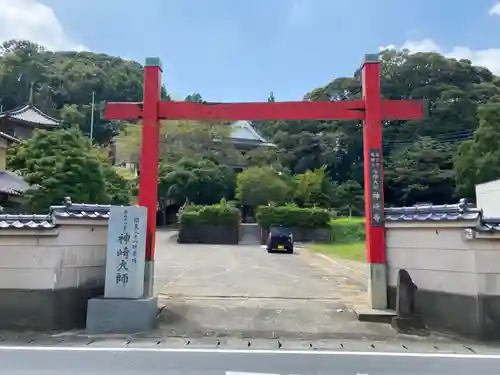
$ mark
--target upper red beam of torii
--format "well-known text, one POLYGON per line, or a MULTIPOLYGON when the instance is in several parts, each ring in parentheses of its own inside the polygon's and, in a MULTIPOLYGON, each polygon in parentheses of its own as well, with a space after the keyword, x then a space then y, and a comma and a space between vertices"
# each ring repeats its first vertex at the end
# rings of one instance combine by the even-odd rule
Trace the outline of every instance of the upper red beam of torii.
POLYGON ((364 178, 367 258, 370 265, 370 290, 371 304, 373 308, 387 308, 386 289, 387 285, 383 206, 382 133, 382 121, 419 119, 424 116, 423 100, 383 100, 380 95, 380 64, 377 55, 366 55, 362 70, 362 100, 340 101, 266 102, 256 103, 204 103, 161 101, 162 72, 161 63, 158 58, 146 58, 144 77, 144 98, 142 103, 106 103, 105 118, 112 119, 142 120, 142 142, 140 170, 139 204, 148 208, 146 255, 148 277, 152 278, 156 224, 158 167, 159 121, 163 119, 222 120, 232 121, 245 120, 364 120, 363 134, 364 156, 364 178))

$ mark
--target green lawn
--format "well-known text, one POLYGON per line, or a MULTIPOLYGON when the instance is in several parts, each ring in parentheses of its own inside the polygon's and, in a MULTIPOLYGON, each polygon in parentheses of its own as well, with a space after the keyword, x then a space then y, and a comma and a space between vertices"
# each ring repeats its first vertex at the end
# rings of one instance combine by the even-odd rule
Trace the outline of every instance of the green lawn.
POLYGON ((366 261, 366 246, 364 240, 359 242, 345 243, 317 244, 313 244, 308 247, 312 250, 326 255, 330 255, 347 259, 358 261, 366 261))

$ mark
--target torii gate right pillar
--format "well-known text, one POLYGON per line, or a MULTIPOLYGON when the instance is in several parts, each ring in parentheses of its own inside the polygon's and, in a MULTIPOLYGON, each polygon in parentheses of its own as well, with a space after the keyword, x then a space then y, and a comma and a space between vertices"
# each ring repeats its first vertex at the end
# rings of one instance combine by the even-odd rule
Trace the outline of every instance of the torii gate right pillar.
POLYGON ((365 106, 365 114, 363 130, 364 165, 365 218, 366 222, 366 246, 367 262, 369 266, 369 289, 370 306, 374 309, 387 309, 387 274, 385 240, 384 209, 382 153, 382 123, 383 119, 380 86, 380 66, 378 55, 366 55, 362 70, 362 93, 365 106))

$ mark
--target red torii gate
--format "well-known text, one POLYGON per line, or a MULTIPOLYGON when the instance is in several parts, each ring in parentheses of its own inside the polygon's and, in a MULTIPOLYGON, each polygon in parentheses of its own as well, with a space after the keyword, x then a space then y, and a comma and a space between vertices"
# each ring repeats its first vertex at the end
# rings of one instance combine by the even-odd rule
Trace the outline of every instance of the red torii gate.
POLYGON ((387 285, 384 225, 383 173, 382 166, 382 120, 401 120, 418 119, 424 116, 423 100, 385 100, 380 98, 380 66, 378 54, 366 55, 362 70, 362 99, 346 101, 316 101, 241 103, 204 103, 161 101, 162 73, 160 58, 146 58, 144 75, 144 98, 142 103, 107 103, 105 109, 105 118, 110 119, 142 119, 142 143, 140 169, 139 205, 148 208, 146 251, 146 295, 151 295, 152 291, 157 204, 159 121, 163 119, 220 120, 337 120, 363 120, 364 176, 367 259, 370 265, 369 286, 371 308, 382 309, 387 308, 387 285))

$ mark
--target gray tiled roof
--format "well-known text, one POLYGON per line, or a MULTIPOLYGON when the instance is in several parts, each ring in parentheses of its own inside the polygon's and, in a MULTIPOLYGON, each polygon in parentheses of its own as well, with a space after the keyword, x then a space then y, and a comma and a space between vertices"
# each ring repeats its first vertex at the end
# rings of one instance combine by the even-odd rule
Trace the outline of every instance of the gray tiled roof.
POLYGON ((3 138, 9 141, 16 143, 20 143, 21 141, 21 140, 15 137, 4 132, 0 132, 0 138, 3 138))
POLYGON ((408 207, 385 208, 385 218, 387 222, 405 222, 412 221, 414 222, 437 221, 441 222, 446 221, 470 221, 472 230, 480 232, 500 232, 500 218, 484 218, 482 215, 482 210, 474 207, 468 203, 466 199, 461 199, 458 204, 444 205, 419 205, 408 207))
POLYGON ((47 215, 0 215, 0 229, 51 229, 59 226, 53 222, 55 218, 62 219, 68 218, 75 219, 96 219, 98 220, 109 219, 109 205, 79 204, 73 204, 69 198, 65 198, 65 205, 51 206, 50 209, 50 213, 47 215))
POLYGON ((230 124, 231 130, 230 136, 231 140, 235 143, 243 143, 258 144, 268 146, 274 146, 274 144, 270 143, 263 137, 258 133, 249 121, 240 120, 230 124))
POLYGON ((49 215, 0 215, 0 229, 51 229, 56 227, 52 220, 52 217, 49 215))
POLYGON ((6 117, 14 119, 20 121, 28 123, 50 127, 54 127, 60 125, 61 122, 54 118, 46 114, 31 104, 28 104, 24 106, 17 109, 11 110, 0 114, 1 117, 6 117))
POLYGON ((30 188, 29 184, 25 182, 23 178, 14 172, 8 171, 0 171, 0 192, 5 194, 14 195, 19 195, 24 193, 30 188))
MULTIPOLYGON (((500 223, 497 224, 488 224, 484 223, 475 228, 475 229, 480 232, 500 232, 500 223)), ((500 218, 499 221, 500 222, 500 218)))
POLYGON ((63 218, 86 219, 109 219, 109 215, 110 205, 82 204, 74 204, 70 202, 66 205, 55 206, 51 206, 50 209, 51 214, 56 218, 63 218))
POLYGON ((482 232, 500 232, 500 218, 483 218, 480 225, 475 228, 477 231, 482 232))
POLYGON ((466 199, 461 199, 458 204, 440 205, 417 205, 409 207, 385 208, 385 217, 386 221, 469 221, 478 220, 481 216, 481 210, 477 208, 473 208, 467 201, 466 199))

